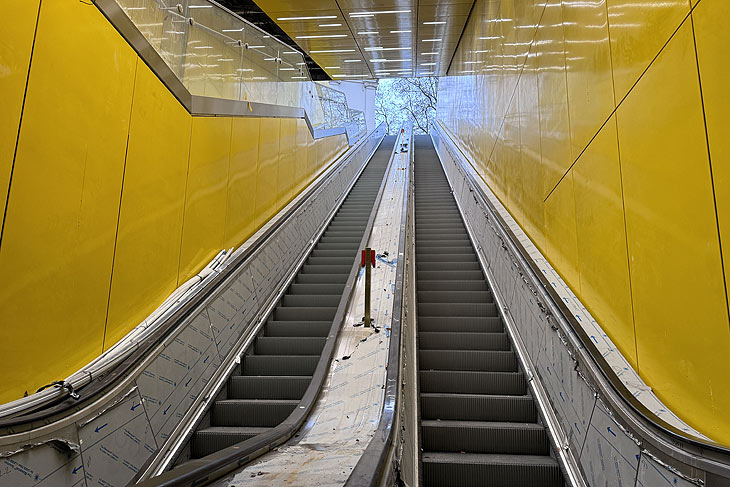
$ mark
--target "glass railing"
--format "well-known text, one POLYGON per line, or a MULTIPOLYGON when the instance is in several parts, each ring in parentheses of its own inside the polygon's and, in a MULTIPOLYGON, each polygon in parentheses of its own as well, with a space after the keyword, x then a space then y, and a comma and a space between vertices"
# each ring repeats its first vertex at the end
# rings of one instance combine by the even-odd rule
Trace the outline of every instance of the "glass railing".
POLYGON ((333 128, 356 124, 360 116, 348 108, 344 93, 312 81, 302 54, 212 0, 115 0, 191 94, 216 98, 263 103, 304 109, 313 128, 333 128))

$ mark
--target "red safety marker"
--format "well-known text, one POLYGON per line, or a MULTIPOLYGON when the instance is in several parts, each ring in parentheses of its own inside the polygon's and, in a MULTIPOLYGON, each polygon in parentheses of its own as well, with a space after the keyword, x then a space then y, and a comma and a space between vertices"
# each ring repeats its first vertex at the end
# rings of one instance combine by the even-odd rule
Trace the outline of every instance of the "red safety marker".
POLYGON ((376 254, 375 250, 371 250, 370 253, 370 258, 368 262, 367 255, 367 250, 362 250, 361 257, 361 267, 365 267, 368 263, 369 264, 374 268, 376 264, 376 254))

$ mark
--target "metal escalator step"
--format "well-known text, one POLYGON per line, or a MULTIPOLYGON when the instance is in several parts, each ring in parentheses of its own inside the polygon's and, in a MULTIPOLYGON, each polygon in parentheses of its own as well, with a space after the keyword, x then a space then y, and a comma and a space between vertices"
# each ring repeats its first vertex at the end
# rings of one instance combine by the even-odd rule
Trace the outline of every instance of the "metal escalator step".
POLYGON ((230 399, 301 399, 311 380, 311 376, 243 376, 235 375, 230 377, 229 384, 228 395, 230 399))
POLYGON ((418 301, 422 303, 493 303, 491 292, 487 291, 475 291, 453 290, 446 290, 430 291, 420 290, 420 285, 417 294, 418 301))
POLYGON ((418 292, 427 291, 451 291, 456 292, 479 291, 488 291, 489 289, 485 280, 478 281, 476 280, 470 280, 466 281, 462 280, 422 280, 417 282, 417 288, 418 292))
POLYGON ((242 426, 265 427, 274 427, 288 417, 299 403, 298 399, 293 400, 271 399, 227 399, 214 402, 212 410, 211 421, 214 426, 242 426))
POLYGON ((463 370, 510 372, 517 370, 517 361, 515 355, 512 351, 472 350, 419 350, 419 366, 421 370, 463 370))
MULTIPOLYGON (((531 398, 527 397, 527 386, 524 376, 521 372, 461 371, 435 370, 419 370, 420 390, 424 393, 465 394, 487 394, 521 396, 525 396, 525 400, 532 404, 531 398)), ((532 416, 515 420, 523 421, 533 421, 532 416)))
POLYGON ((354 259, 357 253, 357 252, 349 250, 320 250, 315 248, 310 255, 316 257, 325 257, 329 256, 338 257, 349 257, 354 259))
POLYGON ((510 350, 510 344, 509 339, 506 333, 459 332, 420 332, 418 335, 418 345, 421 350, 431 349, 468 350, 510 350))
POLYGON ((268 320, 264 328, 264 335, 274 337, 326 337, 331 329, 332 321, 282 321, 268 320))
POLYGON ((473 332, 499 332, 504 330, 504 325, 499 317, 464 317, 442 316, 426 317, 418 316, 418 326, 419 330, 428 332, 433 331, 473 332))
POLYGON ((300 274, 295 277, 295 283, 308 284, 343 284, 347 281, 348 274, 300 274))
POLYGON ((343 274, 348 275, 354 264, 344 265, 312 265, 306 264, 301 267, 300 274, 343 274))
POLYGON ((323 348, 327 337, 273 337, 261 336, 256 339, 254 349, 256 355, 312 355, 321 354, 323 348))
POLYGON ((416 232, 417 236, 427 236, 431 234, 441 234, 447 231, 452 237, 462 236, 466 236, 468 235, 463 224, 451 224, 446 226, 442 225, 428 224, 429 225, 416 226, 416 232))
POLYGON ((316 245, 315 249, 320 251, 339 250, 343 250, 355 253, 357 251, 359 246, 359 241, 355 240, 351 242, 333 241, 327 241, 327 242, 320 240, 320 242, 316 245))
POLYGON ((243 375, 252 376, 264 375, 267 376, 278 376, 287 375, 312 376, 319 360, 319 355, 245 355, 243 361, 243 375))
POLYGON ((465 271, 480 271, 480 267, 478 261, 466 262, 424 262, 416 260, 416 270, 423 272, 442 272, 465 271))
POLYGON ((306 263, 312 265, 351 265, 354 261, 354 255, 348 255, 346 256, 337 256, 319 257, 311 256, 307 259, 306 263))
POLYGON ((450 317, 494 317, 498 316, 496 305, 492 303, 429 303, 419 302, 417 306, 419 319, 422 317, 433 317, 437 316, 450 317))
POLYGON ((340 296, 344 290, 344 284, 305 284, 293 283, 287 291, 287 295, 336 295, 340 296))
POLYGON ((448 487, 563 487, 562 473, 556 460, 549 456, 514 455, 498 454, 473 454, 430 452, 423 454, 423 485, 435 485, 448 487))
POLYGON ((468 243, 471 248, 471 242, 467 234, 461 235, 435 234, 429 234, 427 235, 422 235, 417 240, 416 245, 422 249, 418 251, 417 256, 421 253, 426 253, 423 249, 432 243, 435 243, 440 241, 445 244, 451 242, 455 246, 462 246, 468 243))
POLYGON ((437 252, 433 253, 422 252, 415 255, 418 263, 435 262, 473 262, 477 264, 478 260, 475 254, 449 254, 437 252))
POLYGON ((337 307, 294 307, 296 306, 285 307, 277 306, 272 316, 274 320, 281 321, 331 321, 334 317, 337 307))
POLYGON ((225 448, 246 440, 270 430, 272 428, 262 427, 210 427, 196 431, 191 438, 191 456, 194 458, 201 458, 225 448))
POLYGON ((422 425, 422 447, 424 451, 482 453, 492 453, 534 455, 549 455, 550 449, 549 441, 545 428, 536 423, 467 421, 445 420, 423 420, 422 425))
POLYGON ((309 295, 301 294, 287 294, 283 296, 280 305, 286 307, 337 307, 341 297, 341 293, 339 294, 313 294, 309 295))
POLYGON ((416 273, 418 281, 423 280, 431 280, 435 279, 442 280, 485 280, 481 270, 441 270, 437 271, 417 270, 416 273))
POLYGON ((440 393, 421 393, 421 420, 450 420, 473 421, 515 421, 534 422, 537 416, 534 402, 530 396, 524 395, 518 396, 504 395, 460 394, 440 393))
POLYGON ((435 240, 416 242, 416 254, 424 252, 438 252, 452 254, 465 254, 474 255, 474 250, 469 240, 465 239, 459 242, 454 240, 435 240))

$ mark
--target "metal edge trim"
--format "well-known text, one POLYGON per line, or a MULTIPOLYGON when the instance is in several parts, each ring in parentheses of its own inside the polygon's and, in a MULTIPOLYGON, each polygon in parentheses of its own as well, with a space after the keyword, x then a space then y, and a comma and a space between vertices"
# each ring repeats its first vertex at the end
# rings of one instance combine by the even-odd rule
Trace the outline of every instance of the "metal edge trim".
MULTIPOLYGON (((218 478, 242 466, 286 441, 298 430, 311 411, 319 394, 332 358, 338 333, 346 314, 347 307, 359 270, 359 260, 354 259, 353 266, 349 275, 326 342, 311 381, 298 406, 284 421, 268 432, 188 463, 138 484, 141 487, 162 486, 166 487, 187 485, 198 486, 218 478)), ((366 244, 371 232, 377 210, 383 194, 387 178, 384 177, 380 187, 360 243, 361 247, 366 244)), ((390 171, 394 160, 392 152, 386 174, 390 171)), ((396 139, 393 151, 397 145, 396 139)), ((343 198, 340 204, 347 199, 343 198)))
MULTIPOLYGON (((401 331, 403 295, 403 282, 405 267, 405 256, 406 234, 408 227, 408 214, 410 175, 411 164, 409 162, 405 183, 405 190, 399 234, 398 261, 396 271, 390 339, 387 366, 386 387, 384 395, 382 412, 378 426, 366 448, 345 483, 345 487, 364 486, 373 486, 379 484, 382 477, 390 472, 384 470, 392 446, 394 420, 397 413, 400 371, 401 331)), ((409 158, 412 158, 415 150, 413 143, 413 134, 411 130, 409 146, 409 158)), ((394 146, 398 147, 398 138, 394 146)))
MULTIPOLYGON (((612 409, 646 441, 666 455, 691 467, 703 469, 726 478, 730 478, 730 447, 712 442, 706 442, 690 437, 658 417, 637 400, 615 374, 581 327, 531 259, 526 257, 527 252, 503 219, 483 194, 471 175, 465 171, 464 173, 480 201, 498 223, 506 236, 508 244, 519 259, 521 265, 529 272, 531 280, 540 284, 537 288, 550 308, 551 312, 561 330, 572 340, 573 352, 582 359, 582 364, 600 389, 599 394, 602 399, 607 400, 612 409), (714 454, 713 458, 705 457, 709 453, 714 454)), ((437 128, 444 138, 461 153, 451 135, 438 123, 437 128)), ((462 153, 461 157, 468 163, 468 159, 462 153)))

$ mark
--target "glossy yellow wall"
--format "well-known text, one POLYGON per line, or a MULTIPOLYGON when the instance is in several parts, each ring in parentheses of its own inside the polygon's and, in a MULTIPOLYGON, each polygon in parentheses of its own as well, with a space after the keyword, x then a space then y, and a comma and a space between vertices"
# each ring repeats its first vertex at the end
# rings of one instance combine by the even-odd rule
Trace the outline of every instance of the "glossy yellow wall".
POLYGON ((95 7, 75 0, 43 1, 38 14, 38 2, 12 2, 10 28, 0 32, 0 84, 9 112, 0 122, 0 201, 4 209, 7 187, 7 213, 0 241, 0 362, 2 382, 0 402, 11 401, 48 383, 68 376, 115 343, 159 305, 170 292, 201 269, 219 250, 239 245, 284 206, 348 147, 344 135, 314 141, 301 120, 190 116, 95 7), (278 136, 281 126, 286 138, 281 153, 278 136), (317 150, 317 158, 306 157, 317 150), (269 184, 269 192, 258 191, 269 184))
POLYGON ((730 16, 730 3, 723 0, 673 0, 637 2, 633 0, 477 0, 449 74, 440 84, 438 119, 455 137, 480 174, 598 320, 634 367, 665 403, 691 425, 716 440, 730 444, 730 341, 726 269, 730 239, 730 146, 728 142, 727 49, 730 33, 723 25, 730 16))

